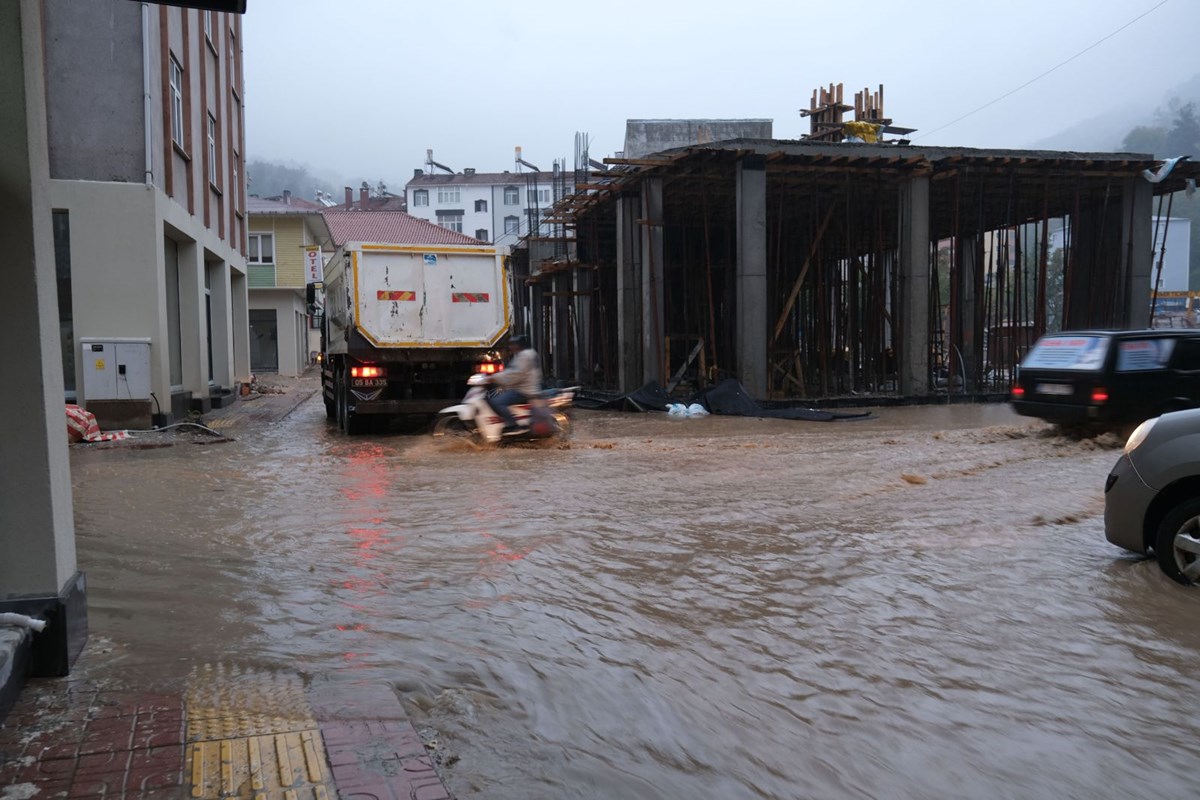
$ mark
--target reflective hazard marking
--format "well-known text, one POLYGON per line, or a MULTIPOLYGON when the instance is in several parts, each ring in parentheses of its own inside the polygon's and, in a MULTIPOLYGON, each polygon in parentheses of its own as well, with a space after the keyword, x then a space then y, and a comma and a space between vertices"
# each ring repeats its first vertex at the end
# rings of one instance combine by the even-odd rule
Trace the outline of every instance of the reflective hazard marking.
POLYGON ((489 302, 489 294, 485 293, 452 293, 452 302, 457 303, 465 302, 470 303, 485 303, 489 302))
POLYGON ((411 291, 377 291, 377 299, 381 301, 415 301, 415 292, 411 291))

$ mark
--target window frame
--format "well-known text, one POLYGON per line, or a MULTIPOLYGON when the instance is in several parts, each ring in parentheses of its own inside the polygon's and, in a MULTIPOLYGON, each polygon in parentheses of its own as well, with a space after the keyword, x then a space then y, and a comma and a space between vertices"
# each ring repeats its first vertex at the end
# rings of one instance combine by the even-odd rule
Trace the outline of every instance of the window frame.
POLYGON ((216 118, 210 111, 207 115, 208 124, 207 127, 207 151, 209 164, 208 177, 210 185, 214 188, 218 188, 218 183, 219 173, 217 161, 217 147, 218 135, 216 118))
POLYGON ((439 214, 436 219, 436 223, 439 227, 459 233, 463 232, 464 213, 459 212, 454 214, 439 214))
POLYGON ((274 233, 257 231, 248 233, 247 246, 247 265, 251 264, 265 266, 275 266, 274 233), (264 240, 270 241, 270 261, 263 260, 262 253, 263 251, 262 244, 264 240), (257 250, 257 255, 251 254, 257 250))
POLYGON ((440 205, 446 203, 457 203, 461 202, 461 188, 456 185, 444 185, 438 187, 437 202, 440 205))
POLYGON ((475 238, 481 241, 489 241, 488 233, 488 229, 476 229, 475 234, 475 238))
POLYGON ((504 193, 504 205, 509 206, 514 205, 520 206, 520 201, 519 188, 515 186, 506 186, 503 191, 504 193))
POLYGON ((506 235, 519 234, 520 224, 520 217, 515 215, 511 215, 504 217, 504 234, 506 235))
POLYGON ((173 54, 169 54, 169 86, 172 124, 171 137, 172 142, 186 153, 186 146, 184 128, 184 104, 183 100, 184 82, 184 69, 173 54))
POLYGON ((429 207, 429 194, 428 189, 421 188, 423 189, 415 189, 413 192, 413 207, 429 207))
POLYGON ((476 199, 475 202, 475 213, 488 213, 487 202, 489 202, 485 199, 476 199))

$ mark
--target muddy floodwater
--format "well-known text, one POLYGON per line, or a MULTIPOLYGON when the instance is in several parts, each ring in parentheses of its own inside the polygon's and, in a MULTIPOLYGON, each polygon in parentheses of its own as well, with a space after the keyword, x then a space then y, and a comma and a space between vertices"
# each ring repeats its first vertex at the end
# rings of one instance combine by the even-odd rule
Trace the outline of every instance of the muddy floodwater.
POLYGON ((999 405, 878 409, 870 420, 832 423, 579 412, 570 444, 551 448, 478 449, 407 435, 339 436, 314 397, 278 425, 242 431, 232 444, 145 449, 72 450, 79 564, 89 575, 92 633, 83 670, 149 686, 210 662, 294 670, 312 681, 386 681, 446 754, 445 781, 458 798, 1183 798, 1197 795, 1200 723, 1191 699, 1200 679, 1200 593, 1171 584, 1154 565, 1106 544, 1102 524, 1104 478, 1119 454, 1112 441, 1069 441, 999 405))

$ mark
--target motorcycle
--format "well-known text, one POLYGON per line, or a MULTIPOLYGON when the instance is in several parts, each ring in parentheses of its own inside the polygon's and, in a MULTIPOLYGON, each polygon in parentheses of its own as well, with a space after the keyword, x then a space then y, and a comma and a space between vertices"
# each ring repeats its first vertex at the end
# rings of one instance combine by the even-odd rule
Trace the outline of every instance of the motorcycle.
POLYGON ((556 435, 565 436, 569 431, 570 422, 565 410, 571 406, 578 387, 544 390, 529 403, 510 405, 518 427, 516 432, 503 433, 504 421, 496 413, 488 400, 494 393, 489 388, 491 376, 478 372, 468 379, 468 390, 461 403, 440 410, 433 426, 433 437, 443 438, 481 439, 488 443, 545 439, 556 435))

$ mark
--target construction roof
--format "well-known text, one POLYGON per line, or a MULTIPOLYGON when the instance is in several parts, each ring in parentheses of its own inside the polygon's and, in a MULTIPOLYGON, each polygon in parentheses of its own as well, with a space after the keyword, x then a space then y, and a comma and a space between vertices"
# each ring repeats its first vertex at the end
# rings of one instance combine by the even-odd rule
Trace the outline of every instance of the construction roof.
MULTIPOLYGON (((402 194, 389 194, 383 196, 375 195, 369 197, 367 201, 368 211, 404 211, 407 207, 406 197, 402 194)), ((328 207, 331 210, 337 211, 356 210, 361 210, 361 197, 356 194, 350 204, 343 203, 328 207)))
POLYGON ((328 224, 335 246, 349 241, 394 244, 480 244, 478 239, 438 226, 400 211, 360 211, 326 210, 323 215, 328 224))

